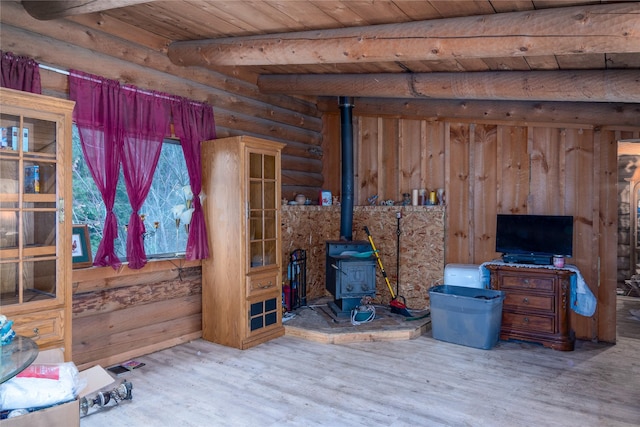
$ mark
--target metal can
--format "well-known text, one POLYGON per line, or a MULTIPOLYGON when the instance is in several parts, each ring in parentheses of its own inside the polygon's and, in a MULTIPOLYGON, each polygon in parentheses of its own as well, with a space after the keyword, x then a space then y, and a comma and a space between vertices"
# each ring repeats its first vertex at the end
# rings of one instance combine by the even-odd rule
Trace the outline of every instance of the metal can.
POLYGON ((436 191, 431 191, 429 194, 429 200, 431 205, 437 205, 437 196, 436 191))

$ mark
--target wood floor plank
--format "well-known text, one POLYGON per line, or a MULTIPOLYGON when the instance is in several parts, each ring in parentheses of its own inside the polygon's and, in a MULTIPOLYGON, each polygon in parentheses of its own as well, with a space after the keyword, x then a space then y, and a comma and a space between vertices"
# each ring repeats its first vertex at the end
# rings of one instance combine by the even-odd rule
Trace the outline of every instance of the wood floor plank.
MULTIPOLYGON (((81 427, 142 426, 368 426, 537 426, 583 427, 588 426, 638 426, 640 421, 640 320, 632 316, 619 324, 618 341, 616 345, 579 341, 574 352, 555 351, 533 343, 500 341, 492 350, 482 350, 434 340, 430 331, 413 340, 384 342, 357 342, 349 344, 326 344, 285 336, 244 351, 224 347, 201 339, 138 358, 147 364, 124 377, 133 382, 133 399, 109 410, 95 413, 81 419, 81 427)), ((640 309, 640 297, 621 303, 618 315, 629 317, 629 310, 640 309)))

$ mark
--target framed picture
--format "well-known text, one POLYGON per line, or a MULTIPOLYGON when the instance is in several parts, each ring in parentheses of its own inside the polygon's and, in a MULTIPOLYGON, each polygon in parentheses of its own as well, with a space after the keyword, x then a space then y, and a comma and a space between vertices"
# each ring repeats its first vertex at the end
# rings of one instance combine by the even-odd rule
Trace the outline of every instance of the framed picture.
POLYGON ((92 256, 89 236, 88 225, 73 225, 72 230, 71 243, 73 268, 83 268, 92 266, 92 256))

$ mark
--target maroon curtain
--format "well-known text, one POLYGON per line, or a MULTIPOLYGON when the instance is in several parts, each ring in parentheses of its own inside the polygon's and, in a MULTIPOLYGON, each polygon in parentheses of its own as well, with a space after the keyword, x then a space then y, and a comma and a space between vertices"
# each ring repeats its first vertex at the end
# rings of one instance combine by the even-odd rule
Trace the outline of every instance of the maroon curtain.
POLYGON ((34 60, 28 57, 16 56, 13 53, 0 51, 1 58, 0 61, 0 86, 13 89, 34 93, 41 94, 41 82, 39 70, 39 64, 34 60))
POLYGON ((181 99, 171 105, 175 132, 180 139, 190 180, 190 184, 193 195, 193 212, 190 225, 185 257, 188 260, 206 259, 209 255, 209 249, 207 239, 207 232, 200 197, 202 187, 201 182, 201 142, 216 138, 213 110, 210 105, 195 103, 185 99, 181 99))
POLYGON ((126 247, 128 264, 130 269, 140 269, 148 262, 144 248, 144 239, 145 227, 139 211, 147 196, 152 183, 154 172, 160 155, 164 137, 170 133, 169 127, 171 107, 166 97, 143 93, 133 88, 125 87, 122 92, 122 111, 126 112, 121 116, 121 122, 124 135, 122 157, 122 164, 126 187, 132 211, 128 226, 126 247))
POLYGON ((74 118, 79 130, 82 150, 92 176, 102 196, 106 209, 106 215, 102 237, 93 264, 97 266, 110 266, 116 269, 120 267, 121 263, 115 252, 114 242, 118 235, 117 219, 113 211, 117 183, 118 179, 122 146, 122 137, 118 121, 120 109, 120 96, 121 88, 119 82, 106 79, 77 71, 71 70, 69 75, 70 93, 70 98, 75 101, 74 118))
MULTIPOLYGON (((212 106, 156 93, 143 92, 131 87, 121 87, 118 82, 72 70, 70 74, 70 98, 76 101, 74 117, 80 131, 81 143, 84 155, 97 186, 102 195, 107 211, 103 235, 93 265, 118 267, 122 264, 115 253, 114 242, 118 235, 117 219, 113 211, 120 162, 122 162, 127 192, 132 208, 127 234, 127 255, 129 267, 133 269, 143 268, 147 261, 144 246, 145 227, 139 211, 148 193, 161 150, 163 137, 169 134, 169 117, 173 115, 176 135, 180 138, 193 194, 198 197, 201 191, 201 170, 200 149, 201 141, 215 138, 215 129, 212 106)), ((192 216, 186 250, 186 259, 191 260, 207 258, 209 254, 205 224, 200 198, 194 196, 192 216)))

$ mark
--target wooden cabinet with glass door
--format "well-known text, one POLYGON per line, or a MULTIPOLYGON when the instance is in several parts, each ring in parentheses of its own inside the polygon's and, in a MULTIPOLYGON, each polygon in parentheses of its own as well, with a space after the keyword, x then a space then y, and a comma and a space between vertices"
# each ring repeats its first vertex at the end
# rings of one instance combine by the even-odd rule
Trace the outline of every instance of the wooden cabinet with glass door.
POLYGON ((284 144, 246 136, 239 136, 203 142, 202 148, 204 209, 209 239, 210 257, 202 262, 203 338, 217 343, 242 349, 251 347, 284 334, 282 321, 280 193, 281 153, 284 144))
POLYGON ((71 125, 74 102, 30 93, 0 88, 0 129, 2 136, 0 148, 0 313, 14 321, 13 328, 17 334, 33 338, 41 349, 64 348, 66 362, 71 360, 71 223, 71 125))

